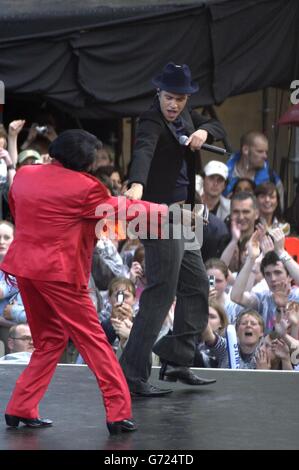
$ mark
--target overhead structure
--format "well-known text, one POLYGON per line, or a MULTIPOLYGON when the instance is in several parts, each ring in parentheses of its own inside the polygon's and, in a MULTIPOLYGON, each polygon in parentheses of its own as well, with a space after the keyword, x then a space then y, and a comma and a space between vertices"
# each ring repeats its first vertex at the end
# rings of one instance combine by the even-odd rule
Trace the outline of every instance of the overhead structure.
POLYGON ((295 0, 262 0, 174 1, 110 1, 86 0, 80 3, 76 0, 13 0, 2 0, 0 14, 0 78, 5 84, 6 92, 25 99, 37 96, 48 101, 80 118, 102 118, 138 115, 151 101, 153 93, 151 78, 157 74, 166 62, 186 63, 191 67, 193 78, 200 83, 200 91, 191 98, 195 106, 221 103, 228 97, 265 88, 269 86, 287 88, 298 73, 299 39, 299 2, 295 0))

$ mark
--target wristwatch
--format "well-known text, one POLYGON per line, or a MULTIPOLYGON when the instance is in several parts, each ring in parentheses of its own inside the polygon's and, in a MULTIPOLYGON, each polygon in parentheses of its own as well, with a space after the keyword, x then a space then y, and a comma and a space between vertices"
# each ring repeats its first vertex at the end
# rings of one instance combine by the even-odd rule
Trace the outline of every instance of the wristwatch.
POLYGON ((278 256, 281 262, 284 264, 292 259, 292 258, 287 251, 283 251, 282 254, 281 254, 278 256))

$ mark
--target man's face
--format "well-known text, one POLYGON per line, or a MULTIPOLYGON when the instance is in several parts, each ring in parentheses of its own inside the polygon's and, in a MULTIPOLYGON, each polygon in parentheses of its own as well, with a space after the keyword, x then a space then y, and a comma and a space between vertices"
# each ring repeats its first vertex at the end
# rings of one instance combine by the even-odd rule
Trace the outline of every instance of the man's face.
POLYGON ((281 286, 290 283, 290 279, 281 261, 279 261, 275 264, 271 264, 265 267, 264 270, 264 277, 271 291, 274 292, 281 289, 281 286))
POLYGON ((233 200, 231 208, 231 216, 236 222, 240 229, 241 233, 246 233, 254 230, 254 226, 255 222, 258 217, 258 211, 254 207, 253 202, 250 198, 243 200, 233 200))
POLYGON ((225 188, 225 181, 223 177, 219 175, 215 174, 216 175, 205 176, 204 179, 204 186, 203 184, 205 194, 212 197, 219 197, 225 188))
POLYGON ((251 145, 244 145, 242 149, 242 153, 247 156, 249 164, 253 169, 258 170, 263 168, 264 164, 267 159, 268 153, 268 141, 260 137, 256 137, 251 145))
POLYGON ((8 346, 9 348, 11 353, 24 352, 33 352, 34 348, 33 342, 29 326, 27 325, 20 325, 17 329, 14 338, 9 338, 8 346))
POLYGON ((187 102, 188 98, 188 94, 177 94, 165 91, 159 91, 159 99, 161 111, 166 120, 170 122, 174 121, 180 114, 183 110, 187 102))

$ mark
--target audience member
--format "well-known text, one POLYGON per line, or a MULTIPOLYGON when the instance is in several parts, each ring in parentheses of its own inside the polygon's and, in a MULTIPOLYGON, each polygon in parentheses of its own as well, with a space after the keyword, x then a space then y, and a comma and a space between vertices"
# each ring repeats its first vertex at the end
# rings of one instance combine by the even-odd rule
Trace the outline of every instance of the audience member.
POLYGON ((283 185, 278 175, 271 169, 267 160, 268 154, 268 139, 264 134, 258 131, 249 131, 241 137, 240 144, 240 151, 233 154, 227 162, 228 170, 228 182, 223 194, 228 197, 229 197, 238 178, 249 178, 253 180, 256 185, 269 181, 272 181, 278 189, 280 196, 280 201, 283 209, 284 196, 283 185))
POLYGON ((101 312, 100 321, 101 319, 101 324, 107 336, 109 343, 113 345, 116 350, 119 345, 123 348, 129 336, 133 321, 133 317, 137 314, 136 303, 136 291, 134 283, 129 279, 122 277, 116 277, 111 282, 109 286, 109 302, 106 306, 105 311, 101 312), (117 337, 120 340, 115 344, 117 337))
POLYGON ((266 335, 262 340, 256 352, 256 369, 271 370, 293 370, 290 354, 290 348, 283 340, 276 337, 275 332, 270 332, 270 334, 266 335))
MULTIPOLYGON (((238 342, 238 348, 240 359, 240 369, 256 369, 256 351, 264 332, 264 323, 262 317, 253 309, 246 309, 239 314, 236 323, 236 330, 238 342)), ((203 335, 203 339, 210 350, 211 354, 215 356, 219 367, 222 368, 229 368, 229 361, 227 347, 227 340, 212 330, 211 326, 209 323, 203 335)))
MULTIPOLYGON (((14 325, 14 321, 5 318, 4 313, 6 308, 18 292, 16 282, 8 283, 4 273, 0 270, 0 340, 4 343, 6 353, 8 350, 7 341, 9 328, 14 325)), ((10 222, 2 220, 0 223, 0 263, 3 260, 14 237, 14 226, 10 222)))
POLYGON ((7 149, 7 134, 4 126, 0 125, 0 220, 4 217, 5 213, 4 206, 4 200, 7 201, 8 197, 8 191, 12 183, 15 173, 15 166, 9 153, 7 149))
POLYGON ((282 219, 280 203, 280 198, 278 190, 274 183, 270 182, 265 182, 256 187, 255 191, 255 195, 257 199, 258 208, 259 212, 259 218, 260 222, 264 224, 266 230, 270 230, 273 228, 280 227, 283 231, 285 235, 288 235, 290 231, 290 227, 289 224, 284 223, 282 219))
POLYGON ((9 330, 8 337, 8 349, 9 353, 3 357, 0 358, 0 361, 12 361, 20 363, 28 363, 31 357, 34 347, 30 329, 28 324, 20 323, 12 326, 9 330))
POLYGON ((240 192, 245 192, 254 193, 256 186, 255 182, 249 178, 244 178, 238 178, 235 183, 232 189, 232 196, 240 192))
POLYGON ((230 218, 231 224, 231 240, 222 253, 221 258, 229 268, 231 272, 239 272, 243 264, 247 243, 254 231, 255 225, 258 218, 258 211, 256 197, 251 193, 241 192, 234 195, 231 202, 231 214, 230 218))
POLYGON ((208 276, 214 276, 215 286, 213 287, 210 286, 209 297, 209 301, 216 301, 224 310, 228 319, 229 323, 234 323, 235 319, 238 314, 242 310, 241 306, 231 301, 230 297, 226 291, 228 287, 229 270, 226 265, 221 259, 215 258, 210 258, 205 264, 208 276))
POLYGON ((24 165, 30 165, 39 163, 43 163, 41 156, 38 152, 32 149, 27 149, 29 150, 23 150, 23 151, 19 153, 17 163, 17 168, 19 168, 24 165))
MULTIPOLYGON (((225 333, 226 328, 228 324, 228 320, 225 311, 220 303, 213 299, 209 299, 209 316, 208 323, 212 331, 223 337, 225 333)), ((211 354, 209 347, 202 341, 196 345, 196 347, 193 367, 218 367, 218 363, 215 356, 211 354)))
POLYGON ((104 143, 102 148, 97 152, 97 154, 93 167, 94 171, 100 167, 113 166, 114 164, 115 154, 113 148, 107 144, 104 143))
POLYGON ((208 163, 204 168, 203 187, 203 193, 202 198, 203 202, 208 206, 209 211, 224 221, 230 212, 230 200, 222 195, 226 185, 226 181, 228 176, 228 169, 226 165, 222 162, 213 160, 208 163))
POLYGON ((255 231, 248 244, 248 257, 232 288, 231 295, 231 299, 245 307, 249 307, 257 310, 263 318, 268 331, 272 330, 275 323, 277 312, 277 307, 285 306, 290 301, 299 301, 299 287, 291 287, 291 280, 294 279, 298 284, 299 280, 299 267, 295 260, 284 250, 284 236, 282 230, 278 228, 272 230, 271 234, 273 238, 274 246, 275 251, 270 251, 266 254, 261 263, 261 270, 270 290, 259 292, 246 291, 246 287, 247 281, 253 266, 260 253, 260 241, 261 235, 260 230, 255 231))

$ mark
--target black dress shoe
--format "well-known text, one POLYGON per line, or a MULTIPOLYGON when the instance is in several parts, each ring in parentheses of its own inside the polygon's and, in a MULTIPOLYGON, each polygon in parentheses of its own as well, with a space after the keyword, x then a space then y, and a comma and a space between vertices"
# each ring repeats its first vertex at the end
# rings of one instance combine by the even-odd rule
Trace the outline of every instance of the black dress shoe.
POLYGON ((137 430, 137 427, 134 421, 130 419, 125 419, 125 420, 113 422, 107 422, 107 426, 110 433, 111 434, 120 434, 123 432, 132 432, 137 430))
POLYGON ((174 382, 179 381, 185 384, 192 385, 208 385, 216 382, 216 379, 207 379, 201 378, 192 372, 190 368, 183 366, 171 366, 166 363, 164 363, 161 367, 159 375, 159 379, 165 381, 174 382))
POLYGON ((38 428, 52 426, 53 422, 52 421, 48 419, 36 418, 24 418, 17 416, 13 415, 5 414, 5 418, 7 426, 14 427, 18 427, 19 423, 21 422, 25 424, 27 426, 33 428, 38 428))
POLYGON ((134 397, 139 397, 137 396, 146 397, 160 397, 169 394, 173 392, 173 390, 169 389, 161 389, 151 384, 147 383, 143 387, 130 390, 131 396, 134 397))

